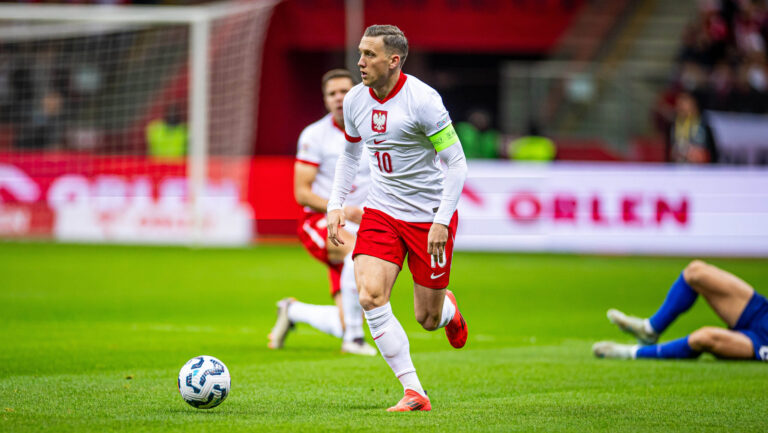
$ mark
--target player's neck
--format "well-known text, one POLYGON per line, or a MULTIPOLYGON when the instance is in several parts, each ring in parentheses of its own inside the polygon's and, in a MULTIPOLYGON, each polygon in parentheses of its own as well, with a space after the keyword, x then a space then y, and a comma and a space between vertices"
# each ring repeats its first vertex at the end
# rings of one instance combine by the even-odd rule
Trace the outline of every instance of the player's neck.
POLYGON ((380 86, 372 86, 373 91, 379 99, 385 99, 398 83, 400 76, 402 70, 398 69, 388 76, 385 83, 380 86))
POLYGON ((332 115, 332 121, 335 126, 339 129, 343 131, 344 130, 344 126, 343 115, 341 119, 338 118, 334 115, 332 115))

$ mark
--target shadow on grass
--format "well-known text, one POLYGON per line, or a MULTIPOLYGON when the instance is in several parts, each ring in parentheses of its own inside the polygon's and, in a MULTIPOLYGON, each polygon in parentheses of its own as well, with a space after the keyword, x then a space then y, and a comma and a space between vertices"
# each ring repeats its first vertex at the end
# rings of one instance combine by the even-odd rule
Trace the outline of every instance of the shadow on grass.
POLYGON ((356 405, 346 406, 345 409, 359 411, 380 410, 385 411, 388 406, 384 406, 377 404, 354 404, 356 405))
POLYGON ((262 415, 269 413, 268 411, 263 411, 236 409, 229 408, 225 409, 218 409, 214 408, 210 409, 178 408, 172 408, 162 412, 164 413, 178 415, 196 417, 228 417, 233 415, 240 416, 249 415, 247 416, 262 415))

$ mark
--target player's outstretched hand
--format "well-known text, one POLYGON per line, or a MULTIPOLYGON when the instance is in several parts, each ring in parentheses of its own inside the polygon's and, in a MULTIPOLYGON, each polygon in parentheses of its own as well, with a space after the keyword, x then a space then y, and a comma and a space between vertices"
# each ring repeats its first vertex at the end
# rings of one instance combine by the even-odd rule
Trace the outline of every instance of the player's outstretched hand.
POLYGON ((327 213, 327 223, 328 239, 336 246, 343 245, 344 241, 339 234, 339 228, 344 227, 345 221, 344 213, 342 209, 337 209, 331 211, 327 213))
POLYGON ((431 255, 436 263, 443 263, 444 260, 445 248, 448 238, 448 228, 446 225, 438 223, 433 223, 428 234, 428 248, 427 252, 431 255))

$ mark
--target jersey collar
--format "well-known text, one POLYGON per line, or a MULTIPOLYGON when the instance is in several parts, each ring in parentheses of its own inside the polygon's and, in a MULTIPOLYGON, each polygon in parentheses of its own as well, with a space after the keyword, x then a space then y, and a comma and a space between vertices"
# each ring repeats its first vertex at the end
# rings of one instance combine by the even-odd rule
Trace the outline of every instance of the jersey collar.
POLYGON ((396 84, 386 97, 383 99, 379 99, 372 88, 369 88, 369 92, 372 98, 381 104, 383 104, 394 97, 401 90, 404 85, 407 78, 405 74, 400 71, 400 75, 396 84))
POLYGON ((334 127, 343 132, 345 132, 343 125, 338 125, 335 120, 335 119, 332 114, 330 117, 332 123, 334 127))

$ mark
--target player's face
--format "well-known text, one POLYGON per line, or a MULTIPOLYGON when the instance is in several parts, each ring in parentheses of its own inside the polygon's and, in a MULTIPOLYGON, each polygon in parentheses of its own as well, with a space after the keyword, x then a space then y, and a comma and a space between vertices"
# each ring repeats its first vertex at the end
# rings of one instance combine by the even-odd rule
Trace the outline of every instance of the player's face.
POLYGON ((324 92, 324 101, 326 109, 330 112, 337 121, 337 123, 343 124, 343 99, 347 92, 354 86, 350 78, 340 77, 338 78, 332 78, 326 82, 324 92))
POLYGON ((361 73, 361 77, 363 84, 369 87, 376 87, 386 83, 390 73, 394 70, 394 66, 392 62, 392 55, 388 53, 384 45, 383 36, 375 37, 363 37, 359 45, 360 58, 358 64, 361 73))

